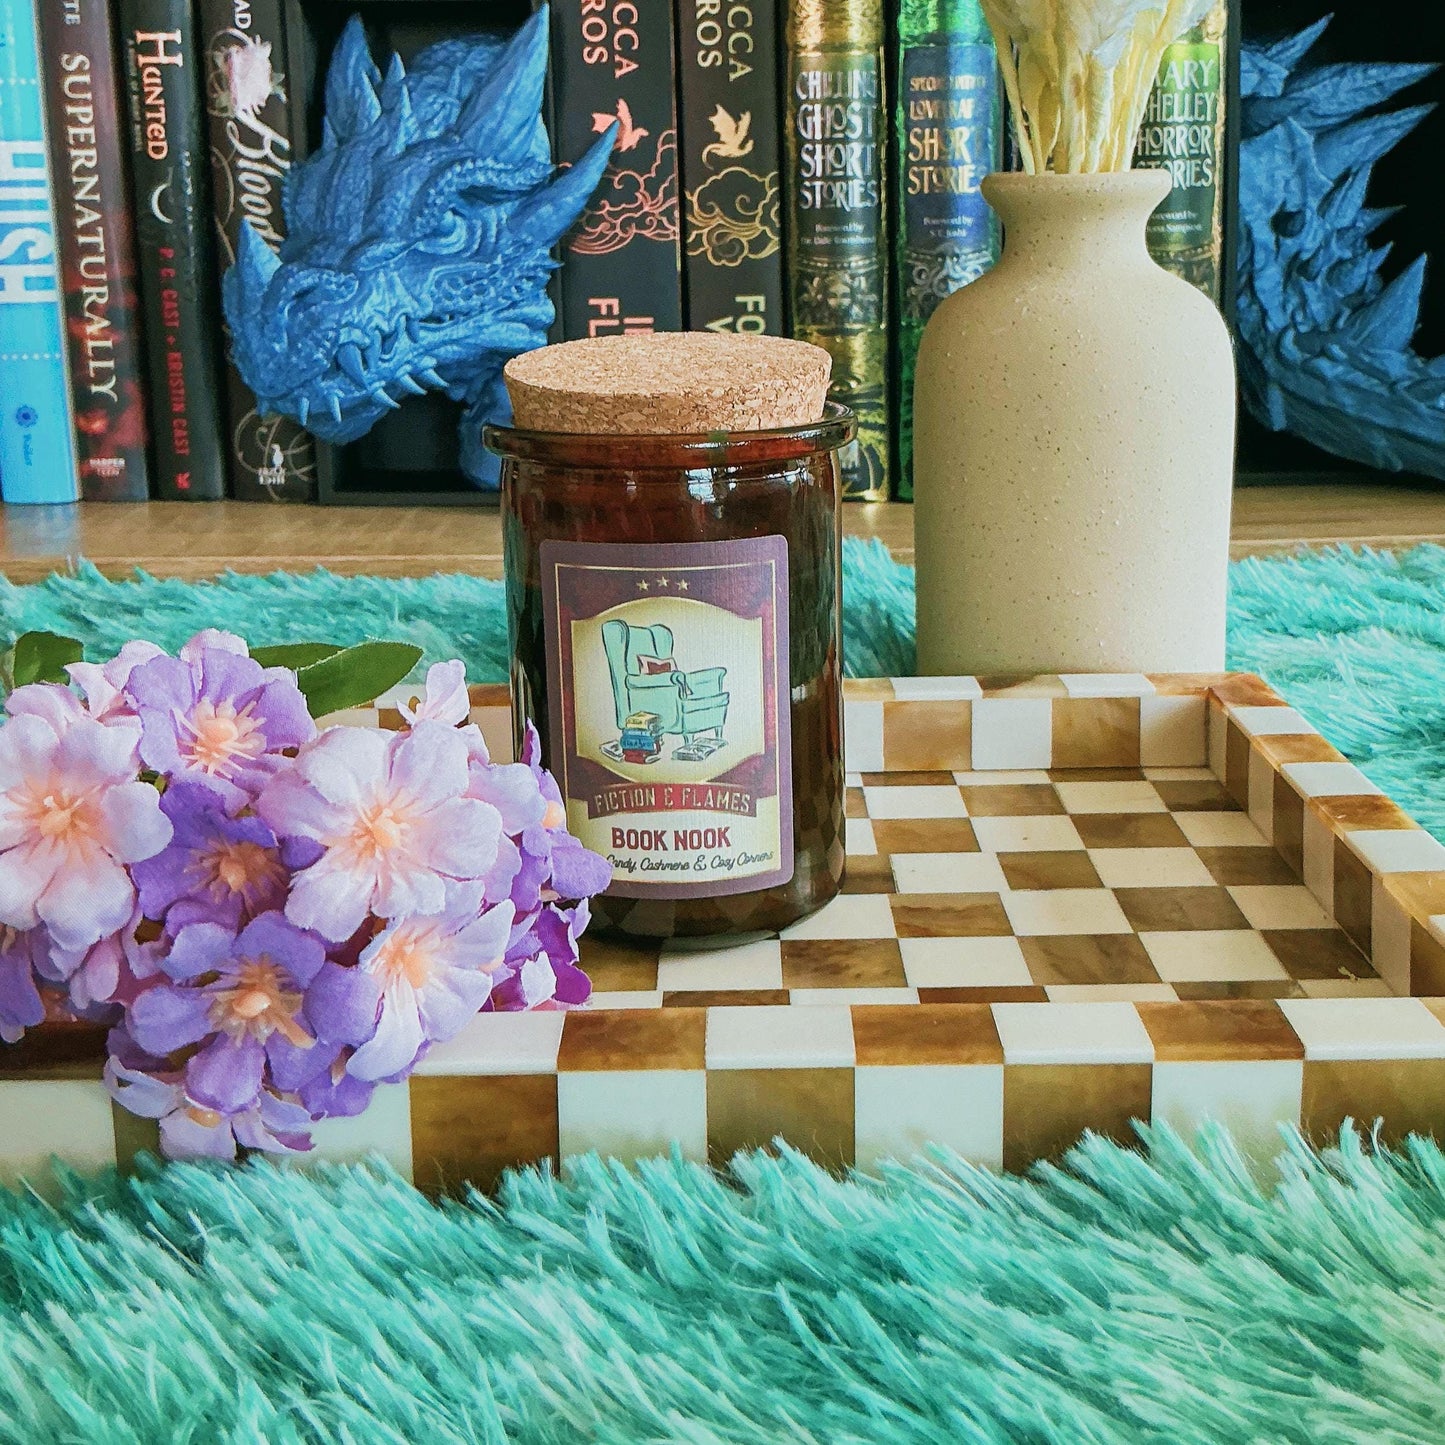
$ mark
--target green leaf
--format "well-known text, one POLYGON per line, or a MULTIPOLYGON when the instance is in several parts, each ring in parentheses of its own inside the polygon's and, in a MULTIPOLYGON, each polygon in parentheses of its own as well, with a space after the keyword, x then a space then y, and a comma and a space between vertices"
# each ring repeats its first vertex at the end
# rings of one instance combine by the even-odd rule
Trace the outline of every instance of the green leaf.
POLYGON ((372 641, 349 647, 297 671, 298 685, 306 698, 308 708, 313 718, 368 703, 403 680, 422 655, 422 649, 410 644, 372 641))
POLYGON ((38 682, 67 682, 65 665, 82 659, 82 644, 77 640, 48 632, 27 632, 18 638, 11 653, 8 670, 11 686, 15 688, 38 682))
POLYGON ((300 642, 253 649, 249 655, 264 667, 282 667, 299 670, 335 655, 342 650, 338 645, 318 642, 300 642))

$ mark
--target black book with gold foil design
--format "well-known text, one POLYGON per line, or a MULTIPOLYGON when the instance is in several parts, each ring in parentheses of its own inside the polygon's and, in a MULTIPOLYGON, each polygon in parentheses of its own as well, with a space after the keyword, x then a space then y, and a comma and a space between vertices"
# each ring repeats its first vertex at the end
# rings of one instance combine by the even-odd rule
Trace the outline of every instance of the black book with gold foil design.
POLYGON ((682 329, 682 307, 673 18, 672 0, 628 0, 627 4, 603 5, 594 0, 551 0, 553 87, 556 156, 562 164, 574 163, 613 124, 618 128, 611 160, 585 212, 561 242, 561 320, 564 339, 682 329))
POLYGON ((679 76, 687 328, 781 334, 785 324, 780 226, 781 136, 777 75, 778 15, 775 0, 679 0, 679 76))
POLYGON ((825 347, 833 356, 832 398, 852 408, 858 420, 858 437, 841 455, 845 498, 860 500, 886 499, 890 483, 890 413, 888 387, 888 254, 886 245, 884 23, 880 0, 788 0, 785 77, 787 157, 785 180, 788 279, 792 335, 825 347))

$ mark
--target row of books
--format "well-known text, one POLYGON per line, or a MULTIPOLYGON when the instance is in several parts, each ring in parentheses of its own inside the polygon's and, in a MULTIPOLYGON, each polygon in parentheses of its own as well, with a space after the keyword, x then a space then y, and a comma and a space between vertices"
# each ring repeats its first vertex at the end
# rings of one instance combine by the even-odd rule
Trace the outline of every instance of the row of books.
MULTIPOLYGON (((858 439, 844 455, 844 494, 857 499, 910 498, 912 373, 924 325, 944 297, 983 274, 999 255, 1000 229, 979 188, 985 175, 1010 163, 997 59, 979 0, 698 0, 576 1, 554 4, 555 123, 563 155, 576 155, 594 132, 620 124, 614 162, 581 227, 567 239, 561 277, 562 319, 568 338, 676 328, 785 333, 823 345, 834 356, 834 392, 858 417, 858 439)), ((1149 226, 1154 255, 1218 299, 1221 263, 1227 0, 1219 0, 1206 20, 1167 52, 1142 136, 1137 163, 1170 169, 1176 189, 1149 226)))
MULTIPOLYGON (((574 160, 614 121, 619 129, 612 163, 589 209, 563 243, 557 285, 559 339, 685 328, 797 335, 833 353, 836 395, 858 414, 859 438, 844 457, 845 492, 858 498, 911 495, 909 403, 918 338, 938 301, 991 266, 999 249, 998 225, 978 190, 984 175, 1008 162, 998 67, 978 0, 750 0, 552 0, 551 132, 558 162, 574 160)), ((300 0, 32 0, 0 0, 0 489, 7 501, 234 497, 305 500, 314 494, 317 445, 294 421, 257 415, 253 396, 223 359, 218 274, 230 263, 243 215, 274 248, 283 240, 281 185, 320 110, 298 77, 325 74, 306 49, 315 42, 300 0)), ((1197 280, 1218 231, 1222 35, 1201 30, 1179 53, 1181 65, 1160 92, 1142 160, 1175 169, 1177 202, 1164 208, 1157 246, 1197 280)), ((382 33, 403 28, 394 0, 357 0, 360 13, 382 33)), ((485 28, 494 17, 482 5, 460 27, 485 28)))
POLYGON ((0 0, 0 299, 0 429, 0 493, 7 502, 245 498, 309 498, 316 473, 312 439, 288 419, 257 416, 253 396, 223 360, 218 275, 230 261, 243 215, 275 246, 280 243, 280 194, 301 112, 288 101, 284 75, 285 29, 279 0, 0 0))

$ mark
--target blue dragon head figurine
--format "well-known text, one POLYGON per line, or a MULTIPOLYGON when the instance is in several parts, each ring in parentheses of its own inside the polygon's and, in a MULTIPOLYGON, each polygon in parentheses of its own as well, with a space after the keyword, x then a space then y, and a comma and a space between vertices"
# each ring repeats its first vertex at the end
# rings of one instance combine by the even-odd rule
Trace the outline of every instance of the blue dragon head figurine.
POLYGON ((236 259, 223 281, 223 301, 237 371, 257 396, 258 411, 288 414, 328 443, 354 442, 407 397, 438 389, 466 406, 460 429, 462 469, 476 485, 495 487, 497 469, 479 440, 483 424, 511 420, 501 369, 512 356, 543 345, 555 314, 547 290, 552 248, 584 208, 608 161, 616 127, 604 134, 577 164, 554 175, 541 109, 547 61, 547 11, 543 6, 509 42, 474 36, 434 44, 417 56, 409 74, 394 55, 384 80, 373 61, 359 16, 349 19, 326 75, 323 144, 288 176, 283 200, 288 233, 278 255, 243 221, 236 259))

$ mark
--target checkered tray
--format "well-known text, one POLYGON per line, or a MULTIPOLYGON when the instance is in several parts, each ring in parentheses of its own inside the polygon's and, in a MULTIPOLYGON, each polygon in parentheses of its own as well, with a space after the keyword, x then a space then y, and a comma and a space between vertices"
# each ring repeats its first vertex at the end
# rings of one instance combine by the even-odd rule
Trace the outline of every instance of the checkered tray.
MULTIPOLYGON (((571 1014, 481 1016, 460 1038, 433 1051, 410 1083, 382 1089, 364 1117, 319 1125, 317 1158, 355 1158, 376 1150, 424 1186, 490 1185, 504 1167, 593 1149, 630 1159, 670 1148, 715 1161, 780 1136, 828 1164, 868 1167, 937 1140, 982 1163, 1016 1169, 1068 1147, 1086 1128, 1128 1139, 1130 1119, 1163 1119, 1187 1131, 1213 1115, 1261 1154, 1274 1150, 1280 1120, 1328 1134, 1346 1117, 1385 1120, 1385 1137, 1445 1128, 1445 852, 1258 678, 1061 676, 994 685, 969 679, 866 680, 847 684, 849 874, 842 896, 797 926, 721 949, 684 942, 650 947, 586 938, 582 957, 597 989, 591 1009, 571 1014)), ((99 1084, 94 1039, 44 1029, 0 1059, 0 1175, 21 1173, 54 1152, 79 1163, 103 1163, 155 1144, 150 1126, 110 1106, 99 1084)), ((505 689, 474 689, 474 713, 499 757, 511 747, 505 689)), ((401 716, 384 704, 336 720, 397 728, 401 716)))

